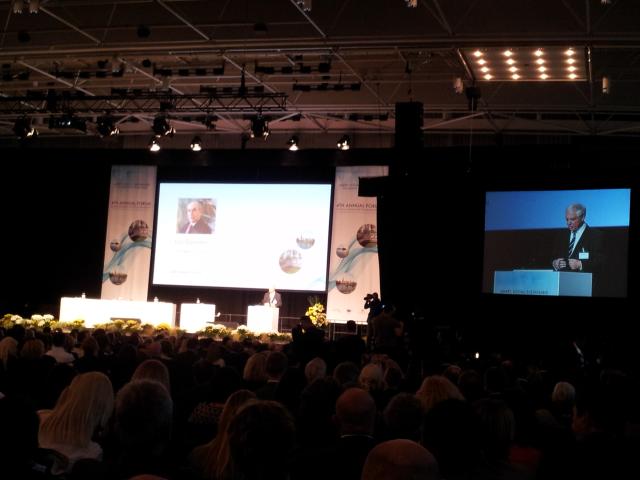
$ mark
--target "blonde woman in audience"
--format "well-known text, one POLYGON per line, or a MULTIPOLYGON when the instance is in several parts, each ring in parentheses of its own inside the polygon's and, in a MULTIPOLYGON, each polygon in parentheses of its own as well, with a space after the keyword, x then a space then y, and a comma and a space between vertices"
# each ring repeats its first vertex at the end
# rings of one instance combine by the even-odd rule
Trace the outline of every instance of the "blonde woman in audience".
POLYGON ((190 463, 202 479, 203 478, 214 480, 223 480, 232 478, 230 467, 230 455, 228 437, 228 426, 238 410, 248 402, 256 399, 255 394, 248 390, 239 390, 228 397, 221 415, 218 425, 218 432, 215 438, 207 444, 196 447, 192 452, 190 456, 190 463))
POLYGON ((327 364, 321 357, 316 357, 308 362, 305 368, 304 373, 308 384, 312 384, 314 380, 326 377, 327 368, 327 364))
POLYGON ((171 393, 170 379, 168 369, 164 363, 155 359, 148 359, 144 361, 137 367, 132 376, 131 381, 144 380, 150 380, 155 381, 161 384, 166 388, 167 392, 171 393))
POLYGON ((262 387, 267 383, 268 377, 266 371, 266 363, 267 355, 261 352, 251 355, 246 363, 243 372, 243 379, 247 389, 254 391, 262 387))
POLYGON ((426 412, 442 401, 450 399, 464 400, 464 398, 458 387, 453 384, 450 380, 443 376, 437 375, 433 375, 425 378, 421 386, 416 393, 416 397, 420 400, 426 412))
POLYGON ((102 460, 102 447, 92 440, 97 432, 106 426, 114 408, 114 395, 112 386, 108 377, 102 373, 96 372, 89 372, 75 377, 71 383, 62 393, 54 409, 49 412, 40 411, 41 423, 38 436, 40 447, 54 450, 66 456, 69 462, 63 469, 60 465, 53 473, 58 474, 65 472, 70 472, 75 462, 80 459, 89 459, 102 460))

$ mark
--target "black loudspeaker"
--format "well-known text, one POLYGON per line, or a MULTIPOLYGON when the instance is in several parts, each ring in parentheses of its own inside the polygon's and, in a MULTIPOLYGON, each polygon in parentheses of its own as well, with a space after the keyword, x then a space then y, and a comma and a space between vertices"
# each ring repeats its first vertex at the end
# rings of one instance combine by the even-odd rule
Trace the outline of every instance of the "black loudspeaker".
POLYGON ((420 102, 404 102, 395 104, 395 147, 402 149, 418 149, 423 147, 423 134, 422 130, 423 122, 423 104, 420 102))

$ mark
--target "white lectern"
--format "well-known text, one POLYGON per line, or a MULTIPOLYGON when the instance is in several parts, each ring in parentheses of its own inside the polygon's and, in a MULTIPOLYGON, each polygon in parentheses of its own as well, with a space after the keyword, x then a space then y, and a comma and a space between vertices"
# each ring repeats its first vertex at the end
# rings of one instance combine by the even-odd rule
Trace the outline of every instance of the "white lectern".
POLYGON ((279 308, 260 305, 253 305, 248 307, 247 324, 247 328, 251 331, 257 333, 264 333, 277 332, 278 330, 279 308))
POLYGON ((202 330, 206 327, 208 323, 212 323, 215 321, 216 309, 216 304, 194 303, 184 303, 180 305, 180 319, 179 324, 180 328, 190 333, 194 333, 202 330))

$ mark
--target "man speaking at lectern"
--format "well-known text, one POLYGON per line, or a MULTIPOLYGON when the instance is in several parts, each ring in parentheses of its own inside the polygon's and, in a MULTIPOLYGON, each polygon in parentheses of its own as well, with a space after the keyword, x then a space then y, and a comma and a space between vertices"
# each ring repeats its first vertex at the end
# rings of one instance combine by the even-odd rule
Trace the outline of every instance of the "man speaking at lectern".
POLYGON ((269 291, 264 294, 262 302, 263 304, 268 306, 280 308, 282 305, 281 294, 275 291, 275 287, 269 287, 269 291))
POLYGON ((579 203, 575 203, 568 206, 565 213, 566 224, 570 235, 562 234, 558 239, 554 247, 554 253, 556 257, 552 262, 553 269, 557 271, 588 272, 594 273, 603 263, 602 244, 602 233, 592 228, 585 222, 587 210, 585 206, 579 203))

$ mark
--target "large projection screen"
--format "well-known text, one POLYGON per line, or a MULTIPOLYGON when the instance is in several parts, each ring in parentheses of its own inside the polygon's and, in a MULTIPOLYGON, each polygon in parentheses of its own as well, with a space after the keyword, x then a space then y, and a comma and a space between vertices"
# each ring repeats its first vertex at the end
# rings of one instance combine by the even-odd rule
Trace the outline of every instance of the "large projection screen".
MULTIPOLYGON (((607 189, 486 192, 484 240, 484 254, 483 293, 494 293, 496 272, 503 276, 508 272, 520 272, 513 275, 545 276, 547 272, 591 273, 592 277, 592 290, 589 296, 600 297, 625 297, 627 293, 628 249, 631 200, 631 190, 622 188, 607 189), (585 210, 584 226, 577 230, 578 237, 574 249, 571 241, 572 235, 569 226, 570 215, 566 208, 581 205, 585 210), (553 260, 561 258, 567 262, 579 260, 580 268, 555 268, 553 260)), ((539 295, 535 292, 524 294, 539 295)))
POLYGON ((272 286, 283 290, 326 291, 326 283, 331 194, 331 184, 250 184, 204 183, 160 183, 153 270, 153 284, 162 285, 263 289, 272 286), (196 224, 187 211, 196 209, 202 214, 196 224))

